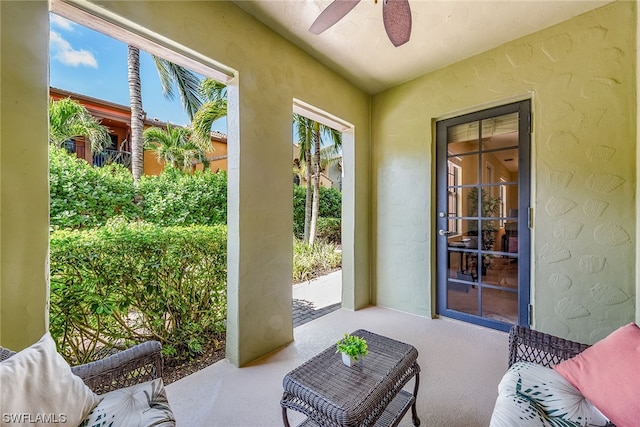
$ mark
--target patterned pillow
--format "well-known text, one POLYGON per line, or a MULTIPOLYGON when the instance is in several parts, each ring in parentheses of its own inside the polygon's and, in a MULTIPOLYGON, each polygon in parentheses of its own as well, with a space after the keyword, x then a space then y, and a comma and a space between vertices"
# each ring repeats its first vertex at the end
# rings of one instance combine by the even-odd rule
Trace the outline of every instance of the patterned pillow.
POLYGON ((592 405, 584 397, 581 393, 553 369, 528 362, 518 362, 513 365, 504 376, 498 387, 499 395, 495 405, 491 420, 490 427, 556 427, 603 426, 607 424, 607 419, 592 405))
POLYGON ((141 427, 148 426, 175 427, 175 420, 167 399, 162 379, 158 378, 154 380, 121 389, 115 390, 102 395, 103 399, 89 414, 79 427, 107 427, 114 426, 141 427))

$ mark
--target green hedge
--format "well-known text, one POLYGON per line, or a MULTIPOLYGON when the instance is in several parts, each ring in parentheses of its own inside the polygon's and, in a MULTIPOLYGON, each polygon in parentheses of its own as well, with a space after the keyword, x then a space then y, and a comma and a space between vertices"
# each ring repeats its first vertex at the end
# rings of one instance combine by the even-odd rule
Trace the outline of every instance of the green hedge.
MULTIPOLYGON (((341 208, 342 196, 341 192, 335 189, 331 188, 320 187, 319 215, 318 228, 318 237, 323 239, 326 235, 332 243, 340 243, 340 233, 335 234, 335 229, 336 219, 339 223, 341 216, 341 208)), ((306 187, 303 186, 293 185, 293 197, 294 235, 298 238, 302 238, 304 233, 304 223, 305 207, 306 187)))
POLYGON ((214 173, 209 170, 203 172, 197 171, 192 175, 186 174, 175 168, 167 168, 160 176, 143 176, 138 183, 138 191, 140 195, 143 215, 145 221, 165 226, 198 224, 206 225, 227 224, 227 175, 225 171, 214 173))
POLYGON ((294 230, 294 235, 299 238, 302 238, 304 233, 305 202, 306 188, 298 185, 293 184, 293 216, 294 222, 293 226, 294 230))
POLYGON ((65 150, 50 146, 50 223, 54 229, 81 229, 102 226, 111 218, 120 217, 168 226, 197 224, 202 225, 227 224, 227 176, 225 171, 215 173, 210 171, 200 172, 190 175, 173 168, 169 168, 159 176, 145 176, 134 186, 130 171, 120 165, 114 164, 101 167, 94 167, 65 150))
POLYGON ((89 228, 104 225, 108 219, 117 216, 123 216, 129 219, 138 219, 143 211, 133 202, 135 197, 132 177, 130 171, 120 165, 114 164, 99 168, 90 166, 86 161, 79 159, 74 155, 69 155, 65 149, 53 147, 49 145, 50 187, 50 223, 53 228, 89 228))
MULTIPOLYGON (((206 225, 227 224, 227 174, 223 171, 216 173, 205 171, 190 175, 169 167, 160 176, 143 176, 134 187, 131 174, 126 168, 115 164, 102 167, 94 167, 61 149, 50 146, 50 221, 53 229, 79 229, 103 226, 110 218, 123 216, 130 220, 140 220, 165 226, 178 226, 194 224, 206 225)), ((320 218, 341 218, 341 193, 337 189, 320 187, 320 218)), ((296 236, 303 237, 306 187, 293 185, 294 231, 296 236)), ((319 235, 334 235, 335 223, 319 222, 319 235), (330 230, 323 229, 326 224, 330 230)))
POLYGON ((102 356, 110 347, 123 348, 137 342, 153 339, 162 342, 164 354, 184 356, 200 352, 203 343, 225 329, 226 313, 226 226, 161 227, 150 224, 129 224, 124 220, 116 220, 104 227, 86 231, 63 230, 53 232, 50 239, 51 282, 50 330, 61 352, 70 363, 82 363, 102 356))
POLYGON ((320 188, 319 213, 319 217, 330 218, 341 218, 341 210, 342 194, 338 189, 321 187, 320 188))
POLYGON ((322 217, 318 219, 317 229, 318 228, 317 236, 319 240, 337 245, 341 244, 341 218, 322 218, 322 217))
MULTIPOLYGON (((50 330, 62 354, 74 365, 101 357, 112 348, 124 348, 141 341, 155 339, 162 342, 165 354, 182 357, 199 353, 204 342, 224 331, 226 318, 226 253, 227 175, 223 172, 215 173, 207 172, 190 175, 169 169, 159 176, 143 177, 135 186, 128 170, 118 165, 95 168, 62 149, 50 147, 50 208, 52 232, 50 243, 51 298, 50 330)), ((340 266, 340 253, 334 251, 334 246, 321 242, 313 248, 296 243, 294 281, 309 279, 319 271, 333 269, 340 266)), ((341 195, 339 191, 321 187, 318 239, 339 244, 340 231, 341 195)), ((305 188, 294 186, 294 228, 299 235, 303 232, 305 188)))

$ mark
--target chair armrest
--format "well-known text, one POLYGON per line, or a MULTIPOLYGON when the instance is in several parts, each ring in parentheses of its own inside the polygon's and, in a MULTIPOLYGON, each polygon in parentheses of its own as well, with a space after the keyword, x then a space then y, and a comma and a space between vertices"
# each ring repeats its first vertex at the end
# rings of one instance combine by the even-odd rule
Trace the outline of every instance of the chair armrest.
POLYGON ((103 394, 113 390, 126 387, 161 377, 163 372, 163 364, 161 350, 161 344, 157 341, 148 341, 125 350, 96 361, 72 367, 72 372, 82 378, 86 385, 96 393, 103 394))
POLYGON ((509 366, 519 361, 528 361, 549 367, 574 356, 585 350, 589 345, 568 340, 520 326, 515 325, 511 328, 509 338, 509 366))

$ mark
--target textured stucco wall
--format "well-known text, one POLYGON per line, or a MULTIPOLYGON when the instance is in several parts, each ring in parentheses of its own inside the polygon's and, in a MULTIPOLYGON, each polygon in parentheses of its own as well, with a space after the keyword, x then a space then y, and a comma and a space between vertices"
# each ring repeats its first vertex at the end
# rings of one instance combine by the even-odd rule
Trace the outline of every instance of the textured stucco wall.
POLYGON ((538 329, 591 343, 635 317, 636 271, 635 223, 636 141, 636 2, 617 2, 427 75, 375 96, 372 103, 372 124, 374 144, 372 165, 375 253, 375 295, 377 304, 425 315, 435 313, 434 236, 435 193, 434 184, 434 140, 432 121, 459 111, 467 112, 529 96, 533 98, 534 132, 532 138, 532 205, 535 211, 532 235, 532 302, 534 306, 534 326, 538 329))
POLYGON ((48 5, 47 1, 17 2, 1 1, 0 6, 0 345, 19 350, 38 340, 48 328, 47 306, 48 300, 48 172, 47 132, 48 84, 48 5))
POLYGON ((229 84, 228 149, 229 194, 228 235, 228 315, 227 356, 234 364, 241 365, 293 340, 291 305, 292 238, 291 124, 294 97, 354 125, 357 137, 344 146, 344 160, 347 167, 343 196, 345 201, 343 248, 343 304, 352 309, 369 304, 369 280, 368 233, 361 230, 368 230, 369 136, 369 117, 370 97, 308 56, 302 51, 229 2, 141 1, 132 2, 100 1, 96 5, 145 29, 202 54, 236 71, 238 76, 229 84))

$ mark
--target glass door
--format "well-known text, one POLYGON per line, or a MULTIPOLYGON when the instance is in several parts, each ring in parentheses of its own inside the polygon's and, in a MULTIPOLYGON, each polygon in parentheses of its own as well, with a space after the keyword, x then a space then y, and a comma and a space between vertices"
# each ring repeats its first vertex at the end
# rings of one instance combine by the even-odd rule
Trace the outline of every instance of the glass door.
POLYGON ((529 203, 530 101, 515 103, 437 122, 437 273, 437 305, 439 314, 502 330, 508 330, 512 324, 529 325, 529 230, 528 221, 529 203))

